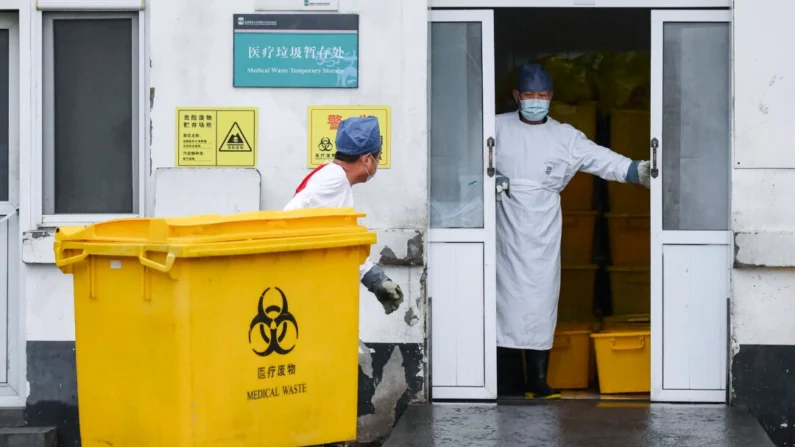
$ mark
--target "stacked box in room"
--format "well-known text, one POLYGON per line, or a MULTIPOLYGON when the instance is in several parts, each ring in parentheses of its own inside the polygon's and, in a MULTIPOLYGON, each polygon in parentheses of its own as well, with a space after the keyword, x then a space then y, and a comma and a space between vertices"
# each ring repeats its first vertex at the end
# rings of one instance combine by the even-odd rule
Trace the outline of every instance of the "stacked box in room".
POLYGON ((558 321, 567 323, 588 322, 594 320, 593 312, 594 288, 598 266, 593 263, 593 242, 597 211, 564 211, 562 218, 561 262, 561 286, 558 310, 558 321))
POLYGON ((561 270, 561 283, 558 306, 558 323, 578 323, 595 321, 593 310, 593 304, 596 276, 598 269, 598 265, 588 264, 580 265, 564 265, 561 270))
POLYGON ((596 328, 593 323, 562 323, 557 325, 550 357, 548 375, 548 382, 551 387, 561 389, 586 389, 596 378, 596 364, 593 346, 590 336, 596 328))
MULTIPOLYGON (((585 134, 587 138, 594 140, 596 136, 597 114, 597 102, 586 102, 576 105, 570 105, 565 103, 553 101, 550 107, 549 116, 558 121, 572 126, 585 134)), ((577 172, 561 193, 561 206, 564 211, 574 211, 591 210, 593 206, 593 176, 583 172, 577 172)))
MULTIPOLYGON (((650 112, 641 110, 628 110, 614 109, 610 116, 610 133, 611 149, 633 160, 650 160, 650 112)), ((608 185, 608 197, 611 212, 648 214, 650 210, 650 197, 649 190, 634 184, 611 182, 608 185)))
MULTIPOLYGON (((608 196, 610 213, 606 214, 608 225, 608 234, 612 265, 608 270, 611 282, 613 315, 646 314, 650 312, 650 191, 641 185, 610 182, 608 186, 608 196)), ((650 115, 648 111, 614 109, 610 115, 611 149, 631 159, 640 161, 649 159, 650 115)))
POLYGON ((590 334, 594 344, 600 389, 603 394, 643 393, 650 393, 651 371, 651 332, 648 328, 639 330, 624 329, 610 330, 590 334))
MULTIPOLYGON (((580 172, 574 176, 561 193, 561 205, 563 212, 561 254, 562 271, 558 321, 566 323, 576 323, 593 321, 594 287, 598 266, 593 264, 594 229, 598 213, 593 210, 594 180, 592 175, 580 172)), ((562 123, 569 124, 593 140, 596 136, 597 114, 597 103, 593 101, 572 105, 554 100, 550 107, 550 117, 562 123)))

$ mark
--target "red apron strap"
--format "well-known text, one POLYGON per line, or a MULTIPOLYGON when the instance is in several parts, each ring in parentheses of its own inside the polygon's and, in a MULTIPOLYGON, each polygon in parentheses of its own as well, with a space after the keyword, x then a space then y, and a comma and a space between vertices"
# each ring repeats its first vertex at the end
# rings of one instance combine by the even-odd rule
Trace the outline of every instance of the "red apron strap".
POLYGON ((327 164, 322 164, 324 165, 319 166, 310 172, 302 181, 297 188, 295 192, 296 195, 302 191, 307 185, 312 176, 325 166, 327 166, 327 164))

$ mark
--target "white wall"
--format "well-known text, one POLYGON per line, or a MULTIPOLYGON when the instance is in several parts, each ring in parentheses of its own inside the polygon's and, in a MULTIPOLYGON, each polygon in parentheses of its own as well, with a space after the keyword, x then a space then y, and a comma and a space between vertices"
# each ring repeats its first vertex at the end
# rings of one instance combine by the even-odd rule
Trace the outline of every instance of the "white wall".
MULTIPOLYGON (((392 168, 380 170, 373 182, 355 187, 357 208, 367 213, 366 225, 379 231, 379 243, 373 247, 372 254, 375 261, 384 246, 389 246, 397 255, 406 250, 407 241, 426 228, 427 164, 426 73, 427 3, 423 0, 388 2, 364 0, 341 0, 339 12, 360 14, 359 89, 236 89, 232 87, 232 14, 253 12, 251 0, 230 0, 222 2, 198 2, 191 0, 154 1, 150 9, 151 87, 156 90, 152 112, 152 164, 154 168, 172 166, 174 161, 174 107, 191 105, 214 106, 258 106, 260 110, 259 168, 262 175, 262 209, 280 209, 289 201, 296 186, 306 174, 307 105, 390 105, 392 109, 392 168)), ((414 301, 419 297, 421 268, 399 268, 386 270, 401 286, 409 299, 402 309, 387 317, 373 296, 363 290, 361 309, 361 338, 367 342, 422 342, 424 324, 408 327, 404 320, 409 300, 414 301)))
MULTIPOLYGON (((148 215, 152 215, 154 207, 154 171, 174 166, 175 128, 175 108, 179 106, 259 106, 259 170, 261 174, 261 209, 281 209, 289 200, 296 186, 306 174, 307 105, 390 105, 392 112, 392 169, 381 169, 371 183, 354 187, 357 208, 368 214, 364 223, 379 232, 378 244, 372 247, 372 259, 377 261, 383 248, 388 246, 399 259, 406 255, 409 239, 425 236, 427 205, 427 2, 423 0, 404 0, 392 2, 365 0, 340 0, 339 12, 360 14, 359 89, 235 89, 232 85, 232 14, 254 12, 252 0, 201 1, 189 0, 150 0, 146 13, 150 54, 149 86, 153 89, 154 102, 151 106, 151 151, 146 194, 148 215)), ((28 340, 74 340, 74 329, 70 277, 63 275, 51 264, 31 264, 26 268, 28 340)), ((407 298, 402 308, 387 317, 374 297, 363 289, 361 297, 360 336, 364 342, 424 342, 424 303, 420 300, 423 266, 386 268, 387 273, 400 284, 407 298), (407 322, 415 313, 419 323, 411 326, 407 322)), ((34 256, 35 252, 52 251, 52 238, 28 239, 25 249, 29 258, 41 262, 50 255, 34 256)))
POLYGON ((790 0, 734 0, 735 99, 735 145, 732 196, 733 204, 732 223, 735 234, 735 268, 733 272, 732 296, 733 300, 732 325, 735 349, 742 344, 795 344, 795 329, 791 317, 795 311, 795 231, 795 168, 795 152, 793 148, 792 123, 795 118, 792 100, 795 95, 795 59, 782 46, 795 40, 795 30, 789 21, 795 14, 795 3, 790 0))

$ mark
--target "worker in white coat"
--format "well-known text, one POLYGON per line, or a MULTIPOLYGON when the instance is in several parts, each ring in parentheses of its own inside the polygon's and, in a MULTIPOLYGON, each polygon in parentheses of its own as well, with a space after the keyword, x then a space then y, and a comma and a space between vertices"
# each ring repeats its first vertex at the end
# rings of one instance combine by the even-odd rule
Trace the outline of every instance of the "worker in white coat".
POLYGON ((500 394, 508 394, 523 389, 525 396, 539 398, 560 398, 560 391, 549 388, 546 377, 557 319, 557 308, 560 288, 562 216, 560 202, 560 193, 579 170, 610 181, 636 183, 649 187, 649 161, 635 161, 596 144, 572 126, 561 123, 547 116, 553 93, 552 80, 544 68, 536 63, 519 67, 514 98, 521 110, 499 115, 496 121, 498 188, 499 200, 497 210, 497 342, 500 394), (524 365, 528 381, 522 381, 524 365), (526 363, 522 365, 523 349, 526 363))
MULTIPOLYGON (((283 210, 313 208, 354 207, 352 185, 369 181, 376 173, 382 150, 380 127, 376 117, 350 117, 339 124, 336 139, 336 152, 334 161, 322 165, 310 172, 296 190, 293 198, 283 210)), ((387 314, 395 312, 403 301, 403 294, 399 286, 390 279, 379 266, 368 260, 360 268, 360 281, 367 289, 376 296, 387 314)))

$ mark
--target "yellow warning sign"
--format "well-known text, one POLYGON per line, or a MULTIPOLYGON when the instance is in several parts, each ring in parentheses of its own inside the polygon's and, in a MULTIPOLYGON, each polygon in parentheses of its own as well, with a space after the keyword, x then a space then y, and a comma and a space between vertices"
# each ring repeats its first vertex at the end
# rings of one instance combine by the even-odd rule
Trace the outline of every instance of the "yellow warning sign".
POLYGON ((257 151, 258 107, 229 107, 225 108, 207 107, 177 107, 176 112, 177 137, 176 154, 176 167, 257 167, 257 151))
POLYGON ((309 106, 308 121, 309 125, 308 138, 308 168, 314 168, 332 160, 336 151, 336 135, 339 124, 342 120, 352 117, 363 116, 374 116, 378 119, 381 132, 382 144, 382 154, 378 169, 387 169, 391 167, 391 130, 390 126, 391 112, 390 106, 309 106))

